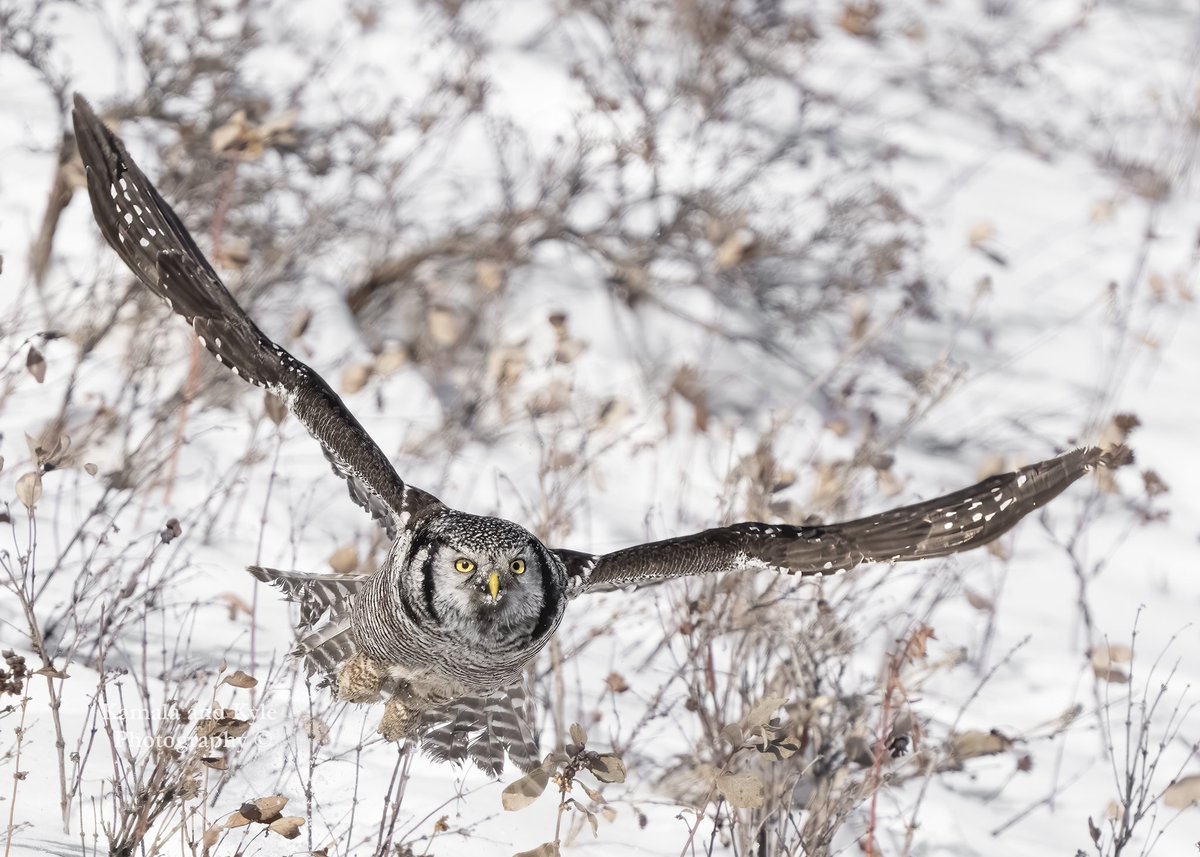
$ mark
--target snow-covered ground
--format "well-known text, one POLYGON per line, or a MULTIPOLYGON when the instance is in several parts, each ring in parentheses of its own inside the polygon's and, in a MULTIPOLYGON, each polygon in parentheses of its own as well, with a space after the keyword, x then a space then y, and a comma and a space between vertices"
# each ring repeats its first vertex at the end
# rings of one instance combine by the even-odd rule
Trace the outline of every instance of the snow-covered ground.
MULTIPOLYGON (((1076 444, 1111 440, 1114 415, 1136 414, 1136 465, 1116 472, 1116 494, 1083 480, 1000 544, 939 563, 863 568, 819 586, 853 644, 837 655, 847 687, 878 688, 888 653, 921 622, 936 632, 905 678, 906 704, 932 746, 952 732, 999 730, 1014 746, 947 772, 884 786, 874 807, 881 854, 1057 854, 1094 851, 1087 819, 1101 827, 1100 853, 1113 853, 1108 818, 1125 777, 1127 700, 1166 694, 1148 718, 1155 795, 1178 773, 1199 774, 1200 612, 1200 320, 1196 303, 1200 217, 1200 14, 1188 4, 1044 1, 734 4, 600 4, 593 11, 536 0, 521 3, 401 4, 285 4, 254 15, 260 45, 231 64, 277 116, 295 106, 298 129, 339 115, 393 116, 380 151, 345 152, 326 176, 303 176, 304 200, 238 197, 236 181, 287 173, 289 159, 272 151, 234 177, 233 214, 292 222, 328 205, 332 224, 316 255, 291 247, 300 276, 255 292, 254 317, 335 384, 392 338, 416 349, 397 372, 376 374, 344 398, 408 480, 462 509, 513 518, 563 546, 604 550, 766 513, 852 517, 971 484, 983 468, 1024 464, 1076 444), (482 263, 419 270, 399 285, 444 301, 449 322, 402 297, 376 317, 351 315, 344 300, 368 269, 504 207, 539 212, 539 179, 579 153, 587 190, 561 207, 564 225, 596 242, 544 239, 515 249, 504 285, 475 316, 456 279, 488 281, 482 263), (757 500, 745 464, 765 447, 795 482, 757 500), (349 194, 360 207, 379 199, 378 234, 339 234, 337 203, 349 194), (1129 643, 1136 622, 1131 683, 1102 680, 1090 653, 1129 643), (708 214, 723 210, 701 252, 693 233, 664 227, 687 203, 708 214), (405 165, 402 175, 348 183, 350 155, 405 165), (831 472, 864 448, 895 457, 891 465, 831 472), (556 312, 583 350, 556 361, 556 312), (470 316, 478 354, 438 326, 470 316), (487 82, 481 110, 456 113, 473 81, 487 82), (507 387, 492 370, 506 355, 522 368, 507 387), (712 116, 701 110, 706 89, 727 93, 712 116), (290 339, 298 308, 313 313, 307 331, 290 339), (672 252, 633 258, 660 235, 672 252), (1170 489, 1148 498, 1147 471, 1170 489), (462 400, 486 391, 464 419, 462 400), (428 109, 433 135, 415 130, 428 109)), ((169 465, 192 334, 160 306, 123 301, 129 277, 96 232, 83 193, 65 209, 44 285, 33 285, 27 249, 39 233, 65 121, 10 33, 0 54, 0 378, 0 498, 9 505, 0 551, 17 575, 32 553, 38 622, 66 679, 33 677, 27 702, 0 696, 0 836, 13 853, 106 851, 131 771, 150 754, 138 712, 177 698, 254 720, 227 775, 206 770, 207 801, 181 796, 188 820, 157 847, 177 854, 245 800, 279 793, 305 825, 292 842, 254 825, 227 833, 212 853, 234 853, 247 830, 251 852, 371 853, 395 782, 397 751, 373 735, 379 711, 335 706, 283 657, 292 642, 290 609, 241 570, 248 564, 317 569, 347 546, 378 561, 379 540, 300 425, 265 421, 260 391, 225 385, 189 408, 176 463, 169 465), (35 525, 17 498, 17 480, 35 467, 27 441, 58 419, 73 445, 62 467, 45 474, 35 525), (60 692, 65 778, 75 791, 65 832, 49 686, 60 692), (257 677, 255 693, 219 684, 222 664, 257 677), (32 343, 46 358, 43 383, 24 367, 32 343), (91 349, 82 344, 121 305, 116 325, 91 349), (158 532, 176 517, 183 535, 163 545, 158 532)), ((740 585, 812 620, 816 585, 689 581, 575 602, 540 670, 547 746, 578 720, 596 748, 621 748, 629 779, 602 791, 615 813, 563 846, 566 853, 735 853, 741 840, 693 814, 678 775, 714 761, 702 704, 688 706, 695 652, 679 626, 695 601, 720 614, 740 585)), ((476 772, 404 757, 404 796, 389 836, 423 854, 514 853, 554 838, 558 806, 550 793, 522 812, 503 812, 499 784, 476 772)), ((147 89, 142 57, 125 26, 175 32, 154 3, 47 6, 42 63, 101 107, 147 89)), ((723 614, 706 646, 714 692, 752 701, 788 688, 746 685, 764 645, 723 614)), ((1200 836, 1200 807, 1177 810, 1154 801, 1126 853, 1190 854, 1200 836)), ((156 157, 170 125, 133 122, 121 129, 150 177, 188 171, 156 157)), ((0 642, 40 666, 18 598, 1 589, 0 642)), ((859 849, 871 802, 850 813, 833 850, 859 849)), ((236 28, 239 11, 204 26, 236 28)))

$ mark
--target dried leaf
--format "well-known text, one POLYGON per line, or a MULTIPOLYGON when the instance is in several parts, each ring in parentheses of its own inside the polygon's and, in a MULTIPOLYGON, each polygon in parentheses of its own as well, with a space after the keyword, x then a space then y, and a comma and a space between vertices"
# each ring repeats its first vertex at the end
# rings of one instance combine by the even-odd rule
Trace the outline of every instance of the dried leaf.
POLYGON ((362 363, 349 366, 343 372, 341 378, 341 386, 342 392, 350 395, 358 392, 366 385, 371 376, 373 368, 371 364, 362 363))
POLYGON ((693 424, 695 429, 700 432, 706 431, 710 414, 707 391, 699 373, 693 366, 685 365, 679 368, 672 380, 671 389, 693 407, 693 424))
POLYGON ((467 321, 463 316, 451 308, 443 306, 434 306, 427 312, 427 323, 430 336, 437 345, 444 347, 452 347, 458 344, 466 334, 467 328, 467 321))
POLYGON ((753 744, 754 748, 761 753, 772 757, 778 761, 789 758, 798 753, 801 745, 799 737, 781 731, 780 734, 762 739, 753 744))
POLYGON ((986 732, 979 730, 969 730, 964 732, 951 734, 949 741, 950 750, 955 759, 962 760, 984 756, 995 755, 1009 750, 1013 744, 1012 740, 995 729, 986 732))
POLYGON ((543 766, 534 769, 517 780, 505 787, 501 795, 503 809, 507 811, 516 811, 526 808, 537 800, 544 791, 549 781, 549 770, 543 766))
POLYGON ((969 605, 980 612, 991 613, 995 611, 995 606, 992 600, 970 588, 964 588, 964 594, 969 605))
POLYGON ((200 761, 207 767, 214 770, 221 771, 227 770, 228 766, 227 760, 223 754, 219 755, 201 757, 200 761))
POLYGON ((247 239, 239 237, 225 237, 215 249, 212 258, 215 264, 225 270, 239 271, 245 268, 251 260, 251 245, 247 239))
POLYGON ((283 401, 277 396, 269 392, 264 392, 264 410, 267 416, 275 426, 280 426, 287 416, 287 408, 283 401))
POLYGON ((1123 644, 1109 644, 1107 647, 1107 654, 1108 660, 1114 663, 1129 663, 1132 659, 1132 650, 1130 646, 1123 644))
POLYGON ((1130 647, 1122 644, 1101 644, 1093 649, 1091 653, 1091 664, 1095 677, 1110 683, 1123 684, 1130 682, 1130 677, 1127 671, 1118 665, 1131 662, 1132 654, 1130 647))
POLYGON ((508 345, 495 348, 489 353, 487 360, 487 375, 497 389, 501 390, 510 388, 515 385, 526 369, 528 364, 524 348, 519 345, 508 345))
MULTIPOLYGON (((98 472, 98 468, 96 464, 88 462, 83 465, 85 472, 94 477, 98 472)), ((3 458, 0 458, 0 469, 2 469, 3 458)))
POLYGON ((247 733, 251 725, 251 721, 232 718, 223 723, 224 733, 231 738, 241 738, 247 733))
POLYGON ((622 760, 617 756, 609 754, 607 755, 599 755, 589 761, 588 768, 598 781, 606 783, 624 783, 626 776, 626 769, 622 760))
POLYGON ((227 122, 215 130, 211 136, 211 146, 214 154, 241 154, 248 160, 256 158, 262 154, 261 145, 254 141, 252 132, 244 110, 237 110, 227 122))
POLYGON ((1169 486, 1156 471, 1148 469, 1142 473, 1143 483, 1145 492, 1148 497, 1155 497, 1160 496, 1169 492, 1169 486))
POLYGON ((302 723, 306 736, 318 745, 323 746, 327 745, 329 741, 329 728, 321 718, 306 717, 302 721, 302 723))
POLYGON ((757 238, 749 229, 740 228, 735 230, 721 243, 716 252, 715 263, 718 271, 724 271, 737 266, 750 258, 757 245, 757 238))
POLYGON ((533 395, 527 403, 528 410, 534 416, 539 416, 556 413, 565 409, 569 403, 571 388, 569 382, 563 379, 557 379, 552 380, 533 395))
POLYGON ((293 320, 290 335, 292 339, 297 339, 304 335, 311 321, 312 313, 310 309, 306 308, 302 308, 296 312, 293 320))
POLYGON ((245 735, 250 726, 250 721, 237 718, 234 709, 223 709, 223 714, 218 717, 211 717, 203 719, 196 725, 196 737, 218 740, 226 738, 239 738, 245 735))
POLYGON ((288 802, 288 798, 280 795, 276 795, 256 799, 252 803, 260 816, 255 820, 264 823, 270 823, 280 818, 282 810, 288 802))
MULTIPOLYGON (((224 826, 228 829, 234 829, 246 826, 251 823, 251 819, 247 817, 240 811, 236 811, 229 816, 224 826)), ((253 804, 247 804, 246 806, 253 806, 253 804)))
POLYGON ((879 36, 874 23, 881 11, 879 3, 874 0, 867 0, 867 2, 845 4, 838 19, 838 26, 851 35, 862 38, 868 38, 872 39, 879 36))
POLYGON ((631 413, 632 409, 628 402, 621 399, 612 398, 605 401, 601 406, 597 414, 597 428, 610 428, 623 420, 631 413))
POLYGON ((298 115, 296 111, 290 110, 278 116, 257 124, 250 121, 245 110, 237 110, 226 123, 212 133, 211 144, 214 154, 242 161, 251 161, 259 159, 267 148, 294 144, 296 139, 292 129, 298 115))
POLYGON ((46 371, 46 362, 40 351, 32 345, 30 345, 26 363, 26 368, 39 384, 44 382, 46 371))
POLYGON ((556 842, 546 842, 533 849, 514 854, 513 857, 560 857, 560 851, 556 842))
POLYGON ((353 545, 349 545, 338 550, 330 557, 328 561, 333 571, 339 574, 349 574, 353 572, 358 568, 359 562, 357 548, 353 545))
POLYGON ((574 362, 586 349, 587 344, 580 339, 565 339, 556 344, 555 351, 555 358, 557 362, 567 364, 574 362))
POLYGON ((621 674, 614 671, 606 677, 605 682, 608 688, 612 693, 617 694, 623 693, 629 690, 629 685, 621 674))
POLYGON ((52 666, 46 666, 33 671, 32 674, 45 676, 56 679, 64 679, 69 678, 70 675, 52 666))
POLYGON ((1170 784, 1163 792, 1162 799, 1165 806, 1175 809, 1181 809, 1200 803, 1200 775, 1194 774, 1179 779, 1170 784))
POLYGON ((828 420, 825 425, 825 429, 838 438, 844 438, 850 433, 850 423, 844 418, 839 417, 828 420))
POLYGON ((786 697, 773 696, 764 698, 754 705, 741 719, 740 724, 748 734, 758 730, 769 723, 774 712, 784 705, 787 701, 786 697))
POLYGON ((16 495, 18 499, 27 509, 32 510, 40 499, 42 495, 42 482, 40 473, 30 472, 21 476, 16 483, 16 495))
POLYGON ((297 838, 300 834, 300 828, 304 823, 304 818, 296 816, 289 816, 275 820, 269 824, 269 830, 289 840, 297 838))
POLYGON ((257 679, 240 670, 238 670, 222 679, 221 684, 226 684, 236 688, 246 689, 256 687, 258 683, 257 679))
POLYGON ((236 620, 239 614, 243 614, 247 616, 253 615, 250 605, 246 601, 236 594, 229 592, 223 592, 219 597, 227 603, 230 621, 236 620))
POLYGON ((485 292, 492 293, 498 292, 503 287, 505 280, 505 272, 502 266, 495 261, 486 259, 478 262, 476 266, 476 281, 485 292))
POLYGON ((202 839, 203 847, 205 851, 211 850, 219 840, 224 829, 219 825, 212 825, 205 833, 202 839))
POLYGON ((404 348, 394 343, 389 343, 375 358, 373 364, 373 372, 380 377, 387 377, 393 375, 408 363, 408 355, 404 348))
POLYGON ((853 299, 850 307, 851 327, 849 336, 852 342, 860 342, 865 338, 869 328, 869 323, 871 316, 869 303, 863 296, 858 296, 853 299))
POLYGON ((576 744, 582 747, 587 745, 587 735, 581 724, 577 723, 572 723, 569 728, 569 733, 572 743, 576 744))
POLYGON ((565 798, 564 807, 573 811, 567 832, 560 837, 560 846, 569 848, 573 845, 584 828, 584 812, 578 803, 573 798, 565 798))
POLYGON ((970 246, 977 248, 981 247, 995 237, 995 226, 989 221, 984 220, 975 222, 971 227, 968 234, 968 239, 970 246))
POLYGON ((1111 420, 1100 433, 1096 445, 1106 449, 1124 444, 1132 433, 1141 426, 1141 420, 1136 414, 1125 412, 1114 415, 1111 420))
POLYGON ((1101 836, 1101 832, 1094 822, 1091 816, 1088 815, 1087 822, 1089 834, 1093 842, 1098 845, 1100 842, 1101 836))
POLYGON ((726 772, 718 777, 716 781, 716 787, 730 805, 736 808, 757 808, 763 806, 765 799, 765 792, 762 780, 758 776, 748 773, 732 773, 726 772))
POLYGON ((909 661, 924 660, 927 654, 927 642, 931 639, 937 639, 934 630, 930 626, 922 624, 910 636, 906 644, 906 656, 909 661))

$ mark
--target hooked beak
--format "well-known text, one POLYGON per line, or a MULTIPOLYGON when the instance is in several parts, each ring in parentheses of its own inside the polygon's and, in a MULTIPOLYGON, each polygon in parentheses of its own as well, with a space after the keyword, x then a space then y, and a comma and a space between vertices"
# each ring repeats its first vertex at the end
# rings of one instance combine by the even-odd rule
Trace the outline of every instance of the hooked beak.
POLYGON ((498 573, 493 572, 488 579, 488 587, 493 603, 497 600, 500 587, 500 581, 498 573))

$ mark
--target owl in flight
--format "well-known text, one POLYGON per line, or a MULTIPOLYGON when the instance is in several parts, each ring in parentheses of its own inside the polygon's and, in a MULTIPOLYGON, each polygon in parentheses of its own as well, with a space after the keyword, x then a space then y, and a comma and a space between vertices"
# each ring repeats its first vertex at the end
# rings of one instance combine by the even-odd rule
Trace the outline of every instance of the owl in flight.
POLYGON ((360 703, 387 700, 380 731, 390 740, 409 739, 438 759, 473 762, 494 776, 502 770, 505 754, 524 771, 539 764, 538 743, 529 721, 522 671, 555 633, 570 600, 589 592, 688 575, 763 569, 801 575, 828 574, 869 562, 897 562, 945 556, 991 542, 1097 465, 1114 466, 1122 450, 1079 449, 981 482, 948 495, 844 523, 802 526, 746 522, 600 554, 548 547, 517 523, 456 511, 427 492, 406 483, 331 387, 313 370, 263 334, 233 298, 177 216, 84 99, 76 95, 73 120, 93 212, 104 238, 141 282, 191 325, 201 344, 236 375, 277 395, 317 440, 354 501, 373 516, 393 541, 383 566, 371 574, 310 573, 251 567, 252 575, 279 588, 300 610, 298 655, 345 700, 360 703))

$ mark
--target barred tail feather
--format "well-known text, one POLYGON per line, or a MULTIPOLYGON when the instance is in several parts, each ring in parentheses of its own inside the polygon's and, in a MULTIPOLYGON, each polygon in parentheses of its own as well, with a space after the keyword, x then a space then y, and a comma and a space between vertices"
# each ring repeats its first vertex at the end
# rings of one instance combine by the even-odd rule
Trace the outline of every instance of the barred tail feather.
POLYGON ((423 717, 420 739, 420 748, 437 760, 461 763, 469 760, 490 776, 497 777, 503 772, 505 754, 520 769, 527 772, 541 763, 537 738, 530 724, 526 695, 523 687, 519 684, 484 697, 465 697, 426 712, 423 717))
POLYGON ((523 685, 519 683, 508 690, 506 694, 495 694, 487 700, 486 710, 489 731, 506 750, 510 759, 523 771, 528 771, 540 764, 540 758, 538 740, 530 721, 530 708, 523 685))

